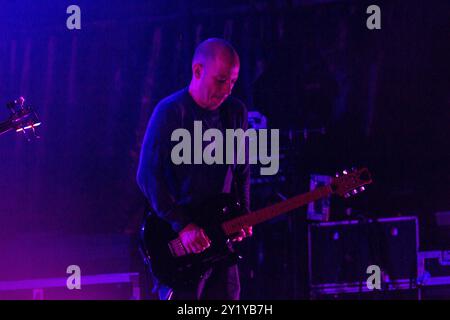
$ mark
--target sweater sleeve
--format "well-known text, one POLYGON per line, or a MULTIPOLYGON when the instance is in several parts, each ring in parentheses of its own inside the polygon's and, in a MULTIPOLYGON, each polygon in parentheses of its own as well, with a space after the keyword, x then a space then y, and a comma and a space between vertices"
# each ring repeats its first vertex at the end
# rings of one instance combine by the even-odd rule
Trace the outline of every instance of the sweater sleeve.
POLYGON ((190 218, 182 206, 177 204, 174 196, 176 191, 171 188, 169 184, 168 167, 171 162, 171 134, 178 124, 177 118, 173 108, 166 104, 158 104, 155 109, 149 121, 142 144, 139 163, 137 173, 137 183, 141 190, 149 201, 156 214, 161 218, 171 224, 173 230, 178 232, 191 222, 190 218))

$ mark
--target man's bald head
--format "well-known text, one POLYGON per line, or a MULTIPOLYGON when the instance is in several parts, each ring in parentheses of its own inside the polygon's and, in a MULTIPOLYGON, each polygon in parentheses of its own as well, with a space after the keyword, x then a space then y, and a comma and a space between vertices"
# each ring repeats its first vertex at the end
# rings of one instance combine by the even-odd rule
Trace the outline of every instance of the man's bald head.
POLYGON ((240 65, 239 58, 234 48, 225 40, 216 38, 212 38, 206 40, 199 44, 195 51, 192 63, 192 77, 189 89, 191 95, 198 105, 209 110, 217 109, 227 98, 230 94, 238 78, 240 65))
POLYGON ((200 43, 197 47, 194 54, 192 61, 192 66, 197 63, 199 63, 205 66, 211 61, 214 61, 215 59, 219 59, 228 63, 233 66, 240 66, 239 56, 233 47, 230 43, 223 39, 217 38, 210 38, 200 43))

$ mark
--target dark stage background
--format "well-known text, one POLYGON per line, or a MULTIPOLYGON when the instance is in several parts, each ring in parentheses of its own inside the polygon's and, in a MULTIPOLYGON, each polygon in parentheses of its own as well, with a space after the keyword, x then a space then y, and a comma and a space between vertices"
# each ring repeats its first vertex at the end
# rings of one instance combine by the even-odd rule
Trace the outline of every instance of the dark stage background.
MULTIPOLYGON (((336 219, 340 219, 339 208, 352 207, 355 213, 373 216, 419 215, 421 227, 421 247, 435 248, 449 244, 436 230, 434 212, 450 209, 449 123, 450 109, 450 1, 181 1, 76 1, 82 12, 82 30, 69 31, 66 27, 66 8, 74 1, 2 1, 0 7, 0 105, 23 95, 37 110, 44 125, 39 128, 40 140, 29 143, 10 132, 0 137, 0 247, 4 254, 0 268, 0 281, 7 280, 65 276, 66 265, 85 261, 85 273, 143 270, 135 249, 135 236, 145 209, 145 200, 136 186, 135 176, 141 142, 146 125, 154 107, 161 98, 187 85, 191 77, 190 62, 195 46, 207 37, 222 37, 232 42, 241 56, 241 72, 234 94, 245 102, 250 110, 258 110, 267 116, 271 127, 285 129, 326 128, 326 134, 303 140, 294 146, 288 171, 292 173, 285 184, 255 185, 252 191, 253 209, 264 205, 277 190, 288 196, 307 191, 310 173, 332 174, 343 167, 367 165, 373 173, 375 182, 366 193, 346 202, 336 200, 336 219), (382 30, 366 29, 366 7, 377 3, 382 9, 382 30), (125 248, 118 253, 113 247, 125 248)), ((242 247, 251 253, 243 266, 243 296, 249 298, 305 298, 307 294, 303 219, 290 216, 256 229, 254 238, 242 247)), ((0 119, 7 119, 6 108, 0 108, 0 119)))

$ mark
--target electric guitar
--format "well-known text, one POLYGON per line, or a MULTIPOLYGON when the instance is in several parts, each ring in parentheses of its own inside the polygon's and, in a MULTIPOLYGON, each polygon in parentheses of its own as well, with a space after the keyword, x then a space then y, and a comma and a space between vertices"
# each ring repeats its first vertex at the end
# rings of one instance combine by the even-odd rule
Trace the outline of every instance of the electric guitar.
POLYGON ((39 120, 37 115, 32 108, 28 106, 24 106, 25 99, 22 97, 18 98, 18 99, 8 103, 7 107, 9 110, 11 115, 6 121, 0 122, 0 135, 11 130, 15 130, 17 132, 23 132, 29 141, 31 136, 27 133, 31 130, 34 137, 38 138, 34 129, 42 123, 39 120))
POLYGON ((173 231, 170 224, 160 218, 156 214, 150 213, 145 219, 141 229, 141 251, 153 274, 159 281, 174 288, 182 287, 198 281, 208 269, 218 263, 233 264, 240 259, 239 255, 233 250, 229 240, 245 226, 253 226, 332 194, 336 194, 346 198, 364 190, 364 186, 372 183, 371 175, 367 168, 349 171, 344 170, 342 175, 337 175, 329 185, 323 186, 262 209, 243 214, 239 204, 230 194, 220 194, 201 203, 186 205, 186 212, 196 213, 191 217, 193 222, 204 229, 211 241, 211 247, 198 254, 187 254, 177 233, 173 231))

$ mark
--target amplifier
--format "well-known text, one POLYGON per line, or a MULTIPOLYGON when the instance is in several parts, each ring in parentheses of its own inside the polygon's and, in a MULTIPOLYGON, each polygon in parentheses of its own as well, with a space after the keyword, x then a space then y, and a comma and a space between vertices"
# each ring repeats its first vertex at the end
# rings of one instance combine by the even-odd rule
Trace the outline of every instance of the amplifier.
POLYGON ((450 299, 450 250, 442 250, 440 251, 426 251, 418 253, 418 283, 420 290, 420 295, 422 299, 450 299))
POLYGON ((317 223, 308 225, 308 238, 309 252, 308 256, 310 293, 312 298, 322 295, 333 294, 384 291, 400 289, 415 289, 417 276, 418 228, 418 222, 416 217, 399 217, 397 218, 371 219, 360 221, 356 220, 335 222, 317 223), (380 288, 369 288, 367 282, 373 273, 370 268, 378 268, 380 275, 380 288))

